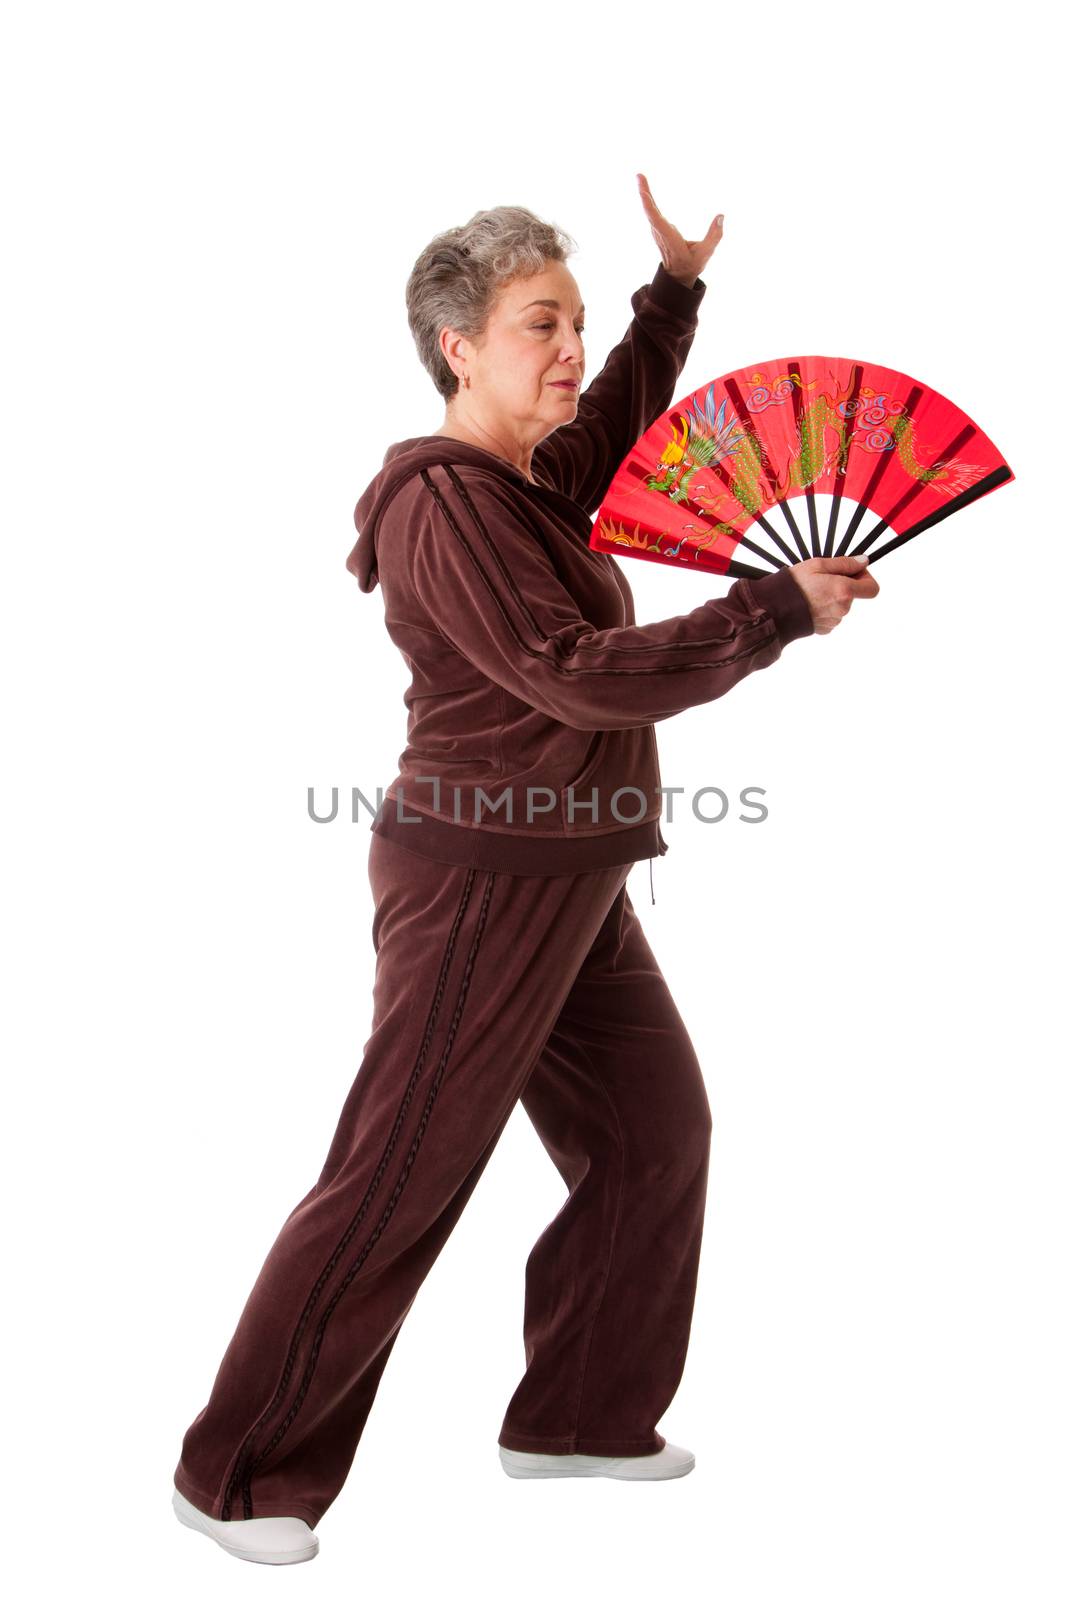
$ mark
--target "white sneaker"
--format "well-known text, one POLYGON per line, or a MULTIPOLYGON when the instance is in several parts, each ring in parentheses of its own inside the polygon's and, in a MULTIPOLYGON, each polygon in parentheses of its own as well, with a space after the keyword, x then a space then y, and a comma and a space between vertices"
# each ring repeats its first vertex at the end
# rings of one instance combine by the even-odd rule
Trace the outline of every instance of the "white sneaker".
POLYGON ((501 1461, 505 1472, 513 1478, 547 1478, 577 1476, 600 1476, 632 1480, 668 1479, 685 1475, 695 1467, 695 1455, 682 1447, 668 1443, 660 1451, 645 1455, 626 1457, 615 1457, 576 1453, 560 1454, 542 1454, 499 1447, 501 1461))
POLYGON ((172 1502, 175 1513, 181 1523, 207 1535, 229 1553, 241 1559, 270 1564, 287 1564, 310 1560, 318 1554, 319 1538, 304 1520, 293 1517, 265 1516, 236 1521, 216 1520, 208 1517, 193 1505, 175 1487, 172 1502))

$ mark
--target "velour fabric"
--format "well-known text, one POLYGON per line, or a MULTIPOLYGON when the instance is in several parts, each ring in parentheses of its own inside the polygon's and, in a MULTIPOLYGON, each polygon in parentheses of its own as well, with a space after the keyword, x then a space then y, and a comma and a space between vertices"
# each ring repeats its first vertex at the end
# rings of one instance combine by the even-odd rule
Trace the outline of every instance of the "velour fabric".
POLYGON ((669 405, 695 333, 704 280, 687 288, 660 267, 633 295, 631 325, 579 399, 576 416, 543 439, 531 455, 532 482, 516 464, 471 443, 436 434, 394 442, 355 508, 358 539, 346 562, 364 592, 384 596, 384 625, 412 675, 406 692, 407 740, 373 826, 407 848, 442 860, 516 873, 571 873, 663 855, 668 849, 658 825, 663 803, 655 724, 690 707, 709 702, 780 658, 787 644, 815 631, 810 607, 789 568, 741 580, 686 613, 638 625, 623 561, 589 547, 592 515, 628 450, 669 405))
MULTIPOLYGON (((190 1502, 213 1519, 295 1515, 314 1527, 345 1483, 387 1362, 421 1284, 452 1231, 520 1100, 566 1186, 566 1199, 527 1257, 523 1345, 525 1364, 502 1418, 499 1442, 513 1449, 639 1456, 664 1447, 656 1425, 676 1391, 685 1363, 698 1269, 710 1153, 711 1112, 694 1047, 626 892, 627 865, 572 875, 514 875, 434 861, 374 835, 368 855, 376 959, 372 1029, 317 1181, 286 1218, 244 1306, 205 1405, 186 1430, 173 1481, 190 1502)), ((477 1304, 456 1311, 477 1322, 477 1304)))

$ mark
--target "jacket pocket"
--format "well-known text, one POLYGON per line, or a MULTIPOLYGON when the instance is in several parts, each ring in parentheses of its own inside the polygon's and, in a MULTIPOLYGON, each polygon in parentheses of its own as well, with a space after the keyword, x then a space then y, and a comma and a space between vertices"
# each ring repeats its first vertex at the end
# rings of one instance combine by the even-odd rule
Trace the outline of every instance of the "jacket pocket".
POLYGON ((603 764, 610 737, 608 729, 594 733, 586 755, 586 759, 580 769, 561 786, 559 793, 560 814, 565 830, 583 830, 589 827, 600 827, 611 820, 609 808, 611 795, 599 794, 596 819, 589 807, 578 804, 593 798, 583 792, 592 786, 592 781, 603 764), (574 822, 568 821, 568 798, 574 800, 574 822))

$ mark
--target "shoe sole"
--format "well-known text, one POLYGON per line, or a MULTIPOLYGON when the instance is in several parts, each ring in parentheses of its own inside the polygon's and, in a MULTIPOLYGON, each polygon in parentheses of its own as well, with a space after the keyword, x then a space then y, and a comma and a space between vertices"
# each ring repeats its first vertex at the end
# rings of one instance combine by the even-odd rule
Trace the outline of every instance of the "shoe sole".
POLYGON ((565 1456, 512 1451, 500 1446, 500 1457, 504 1471, 512 1478, 550 1478, 598 1476, 633 1481, 651 1481, 677 1478, 691 1472, 695 1466, 695 1457, 666 1469, 650 1470, 648 1457, 610 1458, 610 1465, 604 1465, 604 1458, 578 1454, 565 1456))
POLYGON ((311 1560, 318 1554, 319 1546, 317 1537, 312 1545, 294 1550, 253 1551, 235 1546, 219 1536, 212 1520, 182 1498, 176 1489, 172 1502, 176 1516, 183 1525, 203 1534, 214 1542, 227 1553, 241 1559, 263 1564, 291 1564, 311 1560))

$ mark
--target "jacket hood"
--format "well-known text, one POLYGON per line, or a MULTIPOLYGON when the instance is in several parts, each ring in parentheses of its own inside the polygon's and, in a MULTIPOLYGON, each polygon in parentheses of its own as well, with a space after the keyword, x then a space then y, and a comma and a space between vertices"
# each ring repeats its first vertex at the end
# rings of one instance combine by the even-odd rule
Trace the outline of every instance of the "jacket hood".
POLYGON ((505 478, 529 486, 530 481, 518 467, 491 452, 463 441, 437 435, 414 437, 397 442, 387 447, 382 466, 359 498, 353 515, 358 537, 346 561, 347 569, 355 575, 362 591, 370 594, 378 585, 377 539, 381 516, 399 488, 426 466, 447 463, 475 465, 498 473, 505 478))

